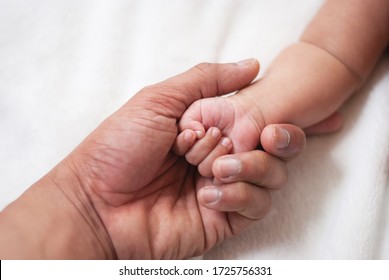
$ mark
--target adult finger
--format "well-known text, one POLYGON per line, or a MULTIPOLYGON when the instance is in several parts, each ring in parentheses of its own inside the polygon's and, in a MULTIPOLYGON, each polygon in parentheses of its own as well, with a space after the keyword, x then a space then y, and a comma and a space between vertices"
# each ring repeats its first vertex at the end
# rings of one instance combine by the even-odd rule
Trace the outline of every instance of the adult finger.
POLYGON ((282 160, 273 156, 266 152, 257 150, 247 152, 223 156, 218 158, 213 164, 212 169, 215 179, 224 184, 229 183, 242 181, 272 189, 277 189, 283 186, 287 180, 287 170, 286 163, 282 160))
POLYGON ((303 130, 294 125, 288 124, 275 124, 266 126, 262 132, 261 137, 261 144, 264 150, 269 153, 281 159, 286 160, 292 159, 301 153, 305 147, 306 142, 306 138, 303 130))
POLYGON ((251 184, 242 182, 238 182, 224 185, 206 186, 199 190, 198 195, 198 201, 207 208, 217 211, 226 212, 229 217, 229 220, 233 233, 237 233, 254 221, 262 218, 269 212, 271 205, 271 196, 269 191, 251 184))
POLYGON ((255 59, 249 59, 236 63, 217 64, 207 63, 201 63, 181 74, 168 79, 160 83, 147 87, 140 91, 136 98, 147 98, 152 105, 162 106, 164 110, 164 115, 168 115, 175 118, 179 118, 194 101, 204 98, 227 94, 245 87, 256 77, 259 71, 259 62, 255 59))

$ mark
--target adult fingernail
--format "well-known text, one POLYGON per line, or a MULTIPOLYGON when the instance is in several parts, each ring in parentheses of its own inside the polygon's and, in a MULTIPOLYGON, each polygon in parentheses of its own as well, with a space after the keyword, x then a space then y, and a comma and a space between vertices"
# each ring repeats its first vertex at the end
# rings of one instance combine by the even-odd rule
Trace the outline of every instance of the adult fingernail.
POLYGON ((288 131, 282 128, 276 127, 274 127, 273 134, 273 140, 274 138, 276 148, 281 150, 285 149, 289 146, 290 142, 290 135, 288 131))
POLYGON ((237 176, 241 171, 241 163, 238 159, 232 158, 226 157, 228 158, 220 158, 217 162, 217 166, 219 173, 220 177, 225 179, 226 178, 237 176))
POLYGON ((247 59, 237 62, 236 64, 239 66, 243 67, 248 66, 255 62, 256 60, 252 58, 248 59, 247 59))
POLYGON ((221 192, 217 187, 211 186, 209 187, 204 187, 201 191, 201 195, 204 202, 208 204, 212 203, 216 203, 220 198, 221 194, 221 192))

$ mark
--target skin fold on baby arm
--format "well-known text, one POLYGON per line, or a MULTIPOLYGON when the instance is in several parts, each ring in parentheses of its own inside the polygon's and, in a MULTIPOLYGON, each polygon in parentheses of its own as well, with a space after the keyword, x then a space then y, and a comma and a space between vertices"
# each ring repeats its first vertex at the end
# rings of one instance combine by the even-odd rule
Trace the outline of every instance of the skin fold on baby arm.
MULTIPOLYGON (((334 127, 340 127, 340 121, 336 113, 339 108, 363 83, 369 75, 388 44, 389 36, 389 1, 339 0, 328 0, 319 11, 302 35, 298 42, 286 48, 276 57, 260 80, 232 96, 203 99, 193 103, 180 120, 179 127, 182 132, 177 138, 175 148, 177 154, 186 156, 187 161, 194 165, 198 165, 200 174, 204 176, 212 176, 213 161, 218 157, 231 152, 238 153, 255 149, 260 141, 262 130, 267 125, 277 123, 291 123, 303 128, 311 127, 306 132, 315 131, 313 125, 320 123, 316 127, 320 133, 320 124, 330 117, 334 127), (217 128, 221 131, 216 138, 210 137, 217 128)), ((279 128, 272 133, 287 139, 289 134, 279 128)), ((253 59, 251 63, 259 63, 253 59)))

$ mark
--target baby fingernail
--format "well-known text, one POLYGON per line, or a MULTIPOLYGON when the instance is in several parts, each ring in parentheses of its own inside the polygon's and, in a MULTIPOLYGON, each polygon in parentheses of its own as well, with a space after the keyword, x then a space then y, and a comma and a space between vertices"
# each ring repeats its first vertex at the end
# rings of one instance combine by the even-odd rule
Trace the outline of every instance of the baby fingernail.
POLYGON ((211 134, 214 138, 218 138, 219 137, 221 133, 219 129, 215 127, 216 128, 212 128, 211 134))
POLYGON ((188 130, 186 131, 185 131, 184 135, 184 139, 189 142, 193 139, 194 135, 194 132, 192 130, 188 130))
POLYGON ((221 144, 221 145, 226 146, 224 147, 230 148, 230 147, 232 144, 232 142, 230 138, 226 137, 224 137, 223 139, 222 137, 221 144))
POLYGON ((290 135, 288 131, 282 128, 274 127, 273 136, 274 141, 276 142, 275 144, 276 148, 282 150, 282 149, 286 149, 289 145, 290 141, 290 135))
POLYGON ((196 130, 195 133, 197 137, 197 138, 201 138, 203 134, 202 135, 202 131, 196 130))
POLYGON ((201 195, 204 202, 208 204, 217 202, 220 199, 221 193, 219 189, 215 187, 211 186, 209 187, 204 187, 201 191, 201 195))
POLYGON ((222 158, 217 161, 219 173, 221 178, 224 178, 233 177, 237 175, 241 172, 241 162, 238 160, 234 158, 222 158))

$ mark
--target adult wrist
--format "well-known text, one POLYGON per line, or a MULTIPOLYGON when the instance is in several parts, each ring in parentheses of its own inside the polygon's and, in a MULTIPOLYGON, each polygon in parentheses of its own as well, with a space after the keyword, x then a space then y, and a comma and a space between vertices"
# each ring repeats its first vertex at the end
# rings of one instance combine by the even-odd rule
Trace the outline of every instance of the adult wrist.
POLYGON ((104 259, 115 258, 115 252, 110 245, 110 240, 104 228, 77 179, 77 175, 72 170, 71 165, 66 159, 45 176, 33 185, 20 197, 4 209, 0 214, 0 225, 3 229, 0 233, 0 259, 104 259))
POLYGON ((72 218, 73 225, 78 232, 80 240, 75 241, 80 243, 80 246, 85 245, 84 253, 88 250, 91 254, 83 254, 79 256, 75 255, 74 258, 101 259, 117 259, 115 250, 109 235, 95 207, 92 199, 86 188, 84 178, 88 178, 88 174, 83 174, 83 169, 74 151, 47 175, 62 195, 65 203, 67 206, 67 210, 72 218))

